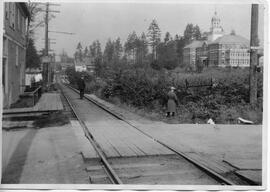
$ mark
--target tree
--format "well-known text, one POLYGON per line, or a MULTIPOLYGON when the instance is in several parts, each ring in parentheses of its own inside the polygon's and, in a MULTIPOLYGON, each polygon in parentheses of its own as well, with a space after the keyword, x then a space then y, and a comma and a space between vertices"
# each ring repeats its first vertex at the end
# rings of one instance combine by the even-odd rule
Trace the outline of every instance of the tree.
POLYGON ((97 47, 96 42, 95 40, 92 44, 92 45, 89 46, 89 49, 90 55, 93 59, 94 58, 96 57, 96 45, 97 47))
POLYGON ((82 50, 82 46, 80 42, 79 42, 77 46, 77 50, 82 50))
POLYGON ((77 60, 82 61, 83 55, 82 50, 82 46, 80 42, 79 42, 76 49, 75 56, 75 60, 77 60))
MULTIPOLYGON (((43 5, 39 3, 34 3, 30 1, 27 4, 27 5, 30 15, 29 19, 27 20, 26 33, 26 39, 27 47, 30 38, 34 39, 34 32, 37 28, 42 27, 44 26, 45 22, 43 15, 39 13, 43 13, 44 7, 43 8, 44 4, 43 5)), ((51 14, 49 14, 49 16, 48 20, 50 20, 53 18, 55 18, 55 15, 51 14)))
POLYGON ((114 63, 118 63, 121 57, 123 50, 123 49, 120 38, 118 37, 114 43, 113 41, 114 46, 114 50, 113 57, 114 63))
POLYGON ((160 41, 161 33, 161 31, 156 21, 157 20, 153 20, 148 29, 148 33, 147 35, 149 39, 149 44, 151 45, 152 49, 152 55, 154 61, 157 57, 156 52, 156 48, 160 41))
POLYGON ((185 44, 189 44, 193 39, 193 24, 187 24, 186 28, 184 32, 184 34, 185 44))
POLYGON ((41 62, 36 50, 33 39, 30 38, 29 41, 28 46, 26 50, 26 68, 39 68, 41 63, 41 62))
POLYGON ((100 42, 97 40, 93 42, 89 47, 89 51, 88 51, 91 58, 92 58, 92 62, 94 63, 95 69, 95 74, 98 76, 102 76, 104 69, 104 67, 102 61, 102 55, 100 42))
POLYGON ((180 67, 184 67, 183 64, 183 49, 185 46, 185 41, 184 37, 180 37, 180 39, 178 35, 176 39, 175 38, 176 46, 176 51, 180 67))
POLYGON ((104 51, 104 61, 108 63, 112 63, 111 62, 113 58, 114 50, 114 45, 112 41, 110 40, 112 39, 109 39, 106 44, 104 51))
POLYGON ((193 40, 200 40, 201 38, 201 34, 199 26, 197 25, 194 26, 193 24, 187 24, 186 28, 184 32, 184 37, 186 45, 190 43, 193 40))
POLYGON ((124 46, 125 48, 125 52, 127 56, 131 56, 134 64, 136 61, 136 51, 138 40, 138 39, 137 35, 135 31, 134 31, 130 34, 129 34, 126 42, 124 46))
POLYGON ((84 50, 83 57, 85 57, 83 58, 88 57, 89 53, 87 46, 86 46, 84 50))
POLYGON ((33 41, 34 30, 39 27, 43 25, 41 24, 44 24, 44 19, 37 21, 37 16, 38 18, 39 13, 41 13, 42 9, 38 3, 34 3, 28 2, 27 5, 28 9, 30 13, 30 17, 29 18, 27 21, 26 34, 26 39, 27 47, 30 40, 31 38, 33 41))
POLYGON ((104 70, 104 66, 102 62, 102 56, 101 45, 99 41, 97 40, 93 43, 95 43, 95 55, 94 60, 95 68, 95 72, 97 76, 102 76, 104 70))
POLYGON ((148 51, 148 44, 145 33, 142 33, 140 38, 137 39, 136 47, 137 45, 136 52, 137 64, 138 66, 142 66, 143 65, 147 55, 148 51))
MULTIPOLYGON (((178 64, 177 50, 176 41, 171 40, 167 40, 165 37, 164 41, 157 46, 157 52, 158 54, 157 63, 154 63, 156 64, 151 66, 155 68, 155 69, 159 69, 164 68, 170 70, 174 69, 178 64)), ((169 37, 170 36, 168 34, 167 37, 169 37)), ((171 38, 167 38, 169 39, 171 38)))
POLYGON ((195 25, 193 29, 193 36, 195 40, 200 40, 201 38, 201 34, 200 29, 198 25, 195 25))
POLYGON ((171 40, 171 36, 169 32, 166 32, 164 40, 165 44, 166 43, 171 40))

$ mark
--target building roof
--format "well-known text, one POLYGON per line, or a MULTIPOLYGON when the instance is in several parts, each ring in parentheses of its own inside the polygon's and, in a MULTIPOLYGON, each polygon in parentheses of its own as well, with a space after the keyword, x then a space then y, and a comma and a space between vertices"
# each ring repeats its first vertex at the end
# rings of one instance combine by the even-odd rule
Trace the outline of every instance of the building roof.
POLYGON ((185 48, 194 48, 201 47, 203 45, 204 41, 200 41, 196 40, 184 47, 185 48))
POLYGON ((231 35, 225 35, 216 39, 216 40, 211 43, 212 44, 237 44, 242 46, 243 47, 249 47, 249 40, 248 40, 245 38, 241 36, 237 35, 229 34, 231 35))

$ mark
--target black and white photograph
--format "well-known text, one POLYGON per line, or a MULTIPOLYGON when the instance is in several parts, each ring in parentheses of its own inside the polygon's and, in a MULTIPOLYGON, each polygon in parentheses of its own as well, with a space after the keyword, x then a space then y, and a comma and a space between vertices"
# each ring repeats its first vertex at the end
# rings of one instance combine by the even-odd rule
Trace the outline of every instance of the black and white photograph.
POLYGON ((267 109, 268 79, 268 5, 267 1, 216 0, 186 1, 167 0, 95 1, 88 0, 80 1, 65 0, 59 1, 7 1, 1 2, 1 31, 2 37, 0 43, 2 85, 1 92, 1 190, 88 189, 109 190, 266 190, 269 173, 268 150, 267 109))

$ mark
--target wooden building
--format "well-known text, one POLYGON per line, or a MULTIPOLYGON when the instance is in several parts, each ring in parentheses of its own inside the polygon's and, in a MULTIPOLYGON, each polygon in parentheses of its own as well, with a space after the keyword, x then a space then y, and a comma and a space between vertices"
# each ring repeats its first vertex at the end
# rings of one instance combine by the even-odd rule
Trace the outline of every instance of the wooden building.
POLYGON ((19 99, 19 95, 24 92, 25 78, 26 44, 27 46, 26 37, 26 26, 27 20, 30 16, 26 3, 12 2, 5 2, 4 5, 3 42, 2 70, 2 83, 3 107, 8 108, 11 104, 15 102, 19 99))

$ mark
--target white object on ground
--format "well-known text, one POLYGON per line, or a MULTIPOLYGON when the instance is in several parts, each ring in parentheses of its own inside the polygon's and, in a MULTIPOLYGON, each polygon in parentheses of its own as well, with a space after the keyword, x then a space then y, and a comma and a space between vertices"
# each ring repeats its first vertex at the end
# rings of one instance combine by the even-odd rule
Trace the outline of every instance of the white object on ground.
POLYGON ((240 117, 238 119, 238 123, 250 124, 254 124, 254 122, 249 120, 244 119, 240 117))
POLYGON ((207 124, 210 124, 215 125, 215 122, 210 118, 207 122, 207 124))

